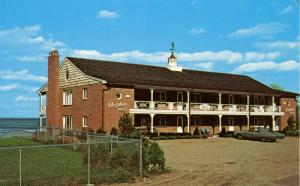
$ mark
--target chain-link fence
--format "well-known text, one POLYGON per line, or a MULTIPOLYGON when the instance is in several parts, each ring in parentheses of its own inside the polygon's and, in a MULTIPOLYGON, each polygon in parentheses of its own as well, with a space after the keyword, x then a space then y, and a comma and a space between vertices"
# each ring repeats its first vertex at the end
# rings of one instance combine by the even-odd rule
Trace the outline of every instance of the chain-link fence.
POLYGON ((137 176, 142 175, 142 141, 138 140, 121 138, 117 136, 110 136, 91 133, 78 131, 71 131, 60 129, 47 128, 34 131, 29 135, 25 131, 26 135, 20 135, 20 130, 17 135, 10 135, 4 138, 0 138, 0 185, 64 185, 95 184, 121 182, 127 181, 137 176))

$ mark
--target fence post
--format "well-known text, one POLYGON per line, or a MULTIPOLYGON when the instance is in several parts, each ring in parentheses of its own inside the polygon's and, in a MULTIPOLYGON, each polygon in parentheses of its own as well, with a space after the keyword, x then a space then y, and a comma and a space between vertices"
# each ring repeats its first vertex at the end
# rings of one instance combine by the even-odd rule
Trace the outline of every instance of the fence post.
POLYGON ((112 153, 113 149, 112 150, 113 146, 112 137, 111 135, 110 142, 110 153, 112 157, 112 155, 113 151, 112 153))
POLYGON ((19 152, 19 185, 21 186, 22 184, 22 150, 20 147, 19 152))
POLYGON ((65 132, 64 128, 62 128, 62 142, 64 145, 65 132))
POLYGON ((141 136, 139 144, 140 152, 139 157, 140 155, 139 159, 140 159, 139 165, 140 163, 139 168, 140 176, 142 176, 143 172, 142 174, 143 169, 142 154, 143 152, 142 151, 143 141, 142 143, 142 138, 141 136))
POLYGON ((89 134, 87 134, 88 148, 88 185, 90 185, 90 143, 89 134))

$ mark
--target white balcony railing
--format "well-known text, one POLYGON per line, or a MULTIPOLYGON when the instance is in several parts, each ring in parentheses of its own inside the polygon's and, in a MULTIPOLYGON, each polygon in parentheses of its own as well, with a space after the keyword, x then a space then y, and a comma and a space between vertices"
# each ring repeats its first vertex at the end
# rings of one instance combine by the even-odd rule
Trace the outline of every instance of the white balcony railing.
MULTIPOLYGON (((248 112, 249 110, 247 105, 235 104, 225 104, 205 103, 190 103, 190 109, 194 111, 212 111, 233 112, 248 112)), ((134 108, 137 109, 149 109, 153 108, 155 110, 184 110, 188 110, 188 104, 183 102, 166 102, 154 101, 153 103, 153 107, 151 101, 135 101, 134 104, 134 108)), ((250 111, 253 112, 281 112, 281 107, 279 106, 265 105, 251 105, 250 107, 250 111)))
POLYGON ((281 108, 280 106, 264 105, 251 105, 250 107, 250 111, 253 112, 281 112, 281 108))

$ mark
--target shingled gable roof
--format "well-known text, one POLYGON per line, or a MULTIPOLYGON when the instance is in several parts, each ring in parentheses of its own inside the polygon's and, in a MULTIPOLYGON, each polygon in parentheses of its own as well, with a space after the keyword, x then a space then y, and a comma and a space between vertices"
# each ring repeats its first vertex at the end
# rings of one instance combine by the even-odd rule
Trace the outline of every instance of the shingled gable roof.
POLYGON ((154 66, 116 62, 97 60, 79 58, 69 57, 65 57, 70 61, 85 74, 94 77, 105 80, 110 84, 140 85, 188 88, 201 89, 244 92, 257 93, 277 94, 291 96, 296 96, 297 94, 289 92, 278 91, 271 88, 247 76, 241 75, 230 74, 210 72, 190 70, 183 69, 182 72, 172 71, 167 68, 154 66))

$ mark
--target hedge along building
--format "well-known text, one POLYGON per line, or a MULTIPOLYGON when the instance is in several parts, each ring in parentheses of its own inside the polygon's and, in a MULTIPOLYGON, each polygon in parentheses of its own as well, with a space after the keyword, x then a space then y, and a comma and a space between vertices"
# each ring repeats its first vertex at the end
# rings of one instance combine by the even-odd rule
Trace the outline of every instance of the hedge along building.
POLYGON ((39 91, 41 99, 40 104, 40 119, 46 116, 46 125, 80 130, 86 128, 98 129, 102 128, 108 133, 112 127, 116 127, 120 116, 125 112, 129 112, 133 117, 135 128, 150 127, 151 132, 155 131, 162 132, 193 132, 194 127, 207 128, 214 133, 220 131, 223 126, 228 130, 236 130, 247 129, 252 126, 267 126, 276 130, 282 130, 287 124, 287 120, 296 115, 296 98, 297 94, 273 89, 247 76, 221 73, 208 72, 182 69, 178 66, 173 51, 168 59, 168 67, 161 67, 114 62, 66 57, 60 65, 58 50, 49 52, 48 63, 48 82, 39 91), (41 100, 46 94, 46 107, 41 100))

